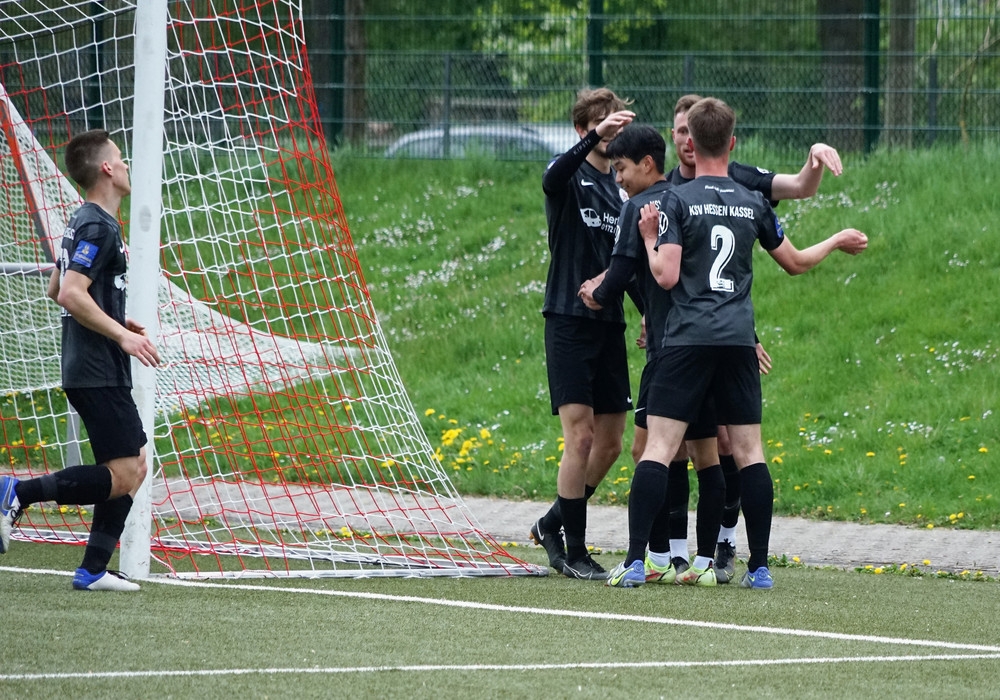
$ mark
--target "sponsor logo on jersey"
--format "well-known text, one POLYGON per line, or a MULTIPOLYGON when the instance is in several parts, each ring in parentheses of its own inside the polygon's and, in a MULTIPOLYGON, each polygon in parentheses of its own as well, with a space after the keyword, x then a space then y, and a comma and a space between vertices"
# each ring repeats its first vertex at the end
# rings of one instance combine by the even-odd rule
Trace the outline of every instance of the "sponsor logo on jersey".
POLYGON ((764 168, 758 166, 756 169, 762 174, 768 174, 772 171, 770 171, 764 168))
POLYGON ((586 226, 593 228, 597 228, 601 226, 602 222, 601 218, 597 211, 592 208, 582 208, 580 211, 581 217, 586 226))
POLYGON ((63 234, 63 239, 73 240, 75 236, 75 229, 72 227, 67 227, 63 234))
POLYGON ((95 259, 99 251, 98 247, 89 242, 84 241, 77 247, 71 262, 81 265, 88 268, 92 266, 95 259))
POLYGON ((580 182, 581 186, 587 187, 588 186, 593 186, 595 183, 584 178, 581 178, 580 182))

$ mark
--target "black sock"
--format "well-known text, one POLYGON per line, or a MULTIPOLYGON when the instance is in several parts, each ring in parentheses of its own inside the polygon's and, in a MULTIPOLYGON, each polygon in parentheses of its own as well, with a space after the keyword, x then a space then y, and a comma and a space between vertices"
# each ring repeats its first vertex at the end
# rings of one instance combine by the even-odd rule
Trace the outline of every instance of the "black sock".
POLYGON ((540 526, 543 531, 555 533, 562 529, 563 521, 558 496, 550 508, 540 520, 540 526))
POLYGON ((722 516, 722 511, 725 498, 725 482, 721 466, 715 465, 697 472, 698 480, 698 499, 696 521, 697 555, 713 559, 722 516))
POLYGON ((110 470, 105 465, 79 465, 69 467, 62 470, 33 479, 20 481, 16 488, 16 494, 22 506, 45 501, 54 501, 61 505, 86 505, 100 503, 108 499, 112 486, 112 478, 110 470))
POLYGON ((625 565, 644 560, 647 546, 653 524, 664 505, 668 495, 669 468, 661 463, 649 460, 642 460, 636 467, 630 491, 628 510, 629 534, 629 546, 625 565))
POLYGON ((773 509, 773 484, 766 463, 756 463, 743 468, 740 473, 742 506, 749 549, 748 570, 753 573, 757 568, 767 565, 767 559, 773 509))
POLYGON ((558 506, 562 515, 563 525, 567 550, 567 562, 576 562, 584 558, 588 554, 585 541, 586 531, 586 498, 580 498, 570 499, 558 496, 558 506))
POLYGON ((690 484, 688 472, 688 460, 675 460, 670 463, 669 468, 668 497, 669 519, 669 539, 687 539, 688 527, 688 512, 690 497, 690 484))
MULTIPOLYGON (((558 532, 563 526, 563 521, 559 505, 558 497, 551 507, 541 519, 541 527, 546 532, 558 532)), ((596 487, 585 485, 585 494, 584 499, 588 502, 596 491, 596 487)))
POLYGON ((720 461, 725 481, 725 504, 723 509, 722 526, 728 528, 736 527, 738 522, 740 507, 740 488, 739 471, 732 455, 720 455, 720 461))
POLYGON ((127 495, 99 503, 95 506, 90 535, 86 547, 81 567, 93 575, 105 570, 117 546, 124 528, 125 522, 132 506, 133 500, 131 496, 127 495))

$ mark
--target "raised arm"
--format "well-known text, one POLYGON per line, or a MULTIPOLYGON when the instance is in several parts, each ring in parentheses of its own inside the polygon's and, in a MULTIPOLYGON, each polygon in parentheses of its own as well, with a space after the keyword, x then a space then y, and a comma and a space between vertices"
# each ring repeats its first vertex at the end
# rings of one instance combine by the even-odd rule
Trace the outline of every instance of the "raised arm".
POLYGON ((661 213, 654 204, 648 203, 642 207, 639 224, 639 228, 645 244, 651 273, 661 287, 668 290, 675 286, 679 278, 681 255, 681 246, 676 244, 659 244, 660 233, 666 229, 666 215, 661 213))
POLYGON ((837 249, 851 255, 856 255, 867 248, 868 239, 865 234, 855 229, 844 229, 823 241, 799 251, 786 236, 777 248, 768 251, 772 258, 787 272, 791 275, 801 274, 811 269, 820 263, 831 253, 837 249))
POLYGON ((825 169, 829 169, 836 177, 842 173, 843 168, 839 154, 833 147, 822 143, 816 143, 811 147, 806 161, 801 170, 795 175, 779 173, 774 176, 772 183, 772 192, 771 196, 774 201, 809 198, 816 194, 822 179, 825 169))

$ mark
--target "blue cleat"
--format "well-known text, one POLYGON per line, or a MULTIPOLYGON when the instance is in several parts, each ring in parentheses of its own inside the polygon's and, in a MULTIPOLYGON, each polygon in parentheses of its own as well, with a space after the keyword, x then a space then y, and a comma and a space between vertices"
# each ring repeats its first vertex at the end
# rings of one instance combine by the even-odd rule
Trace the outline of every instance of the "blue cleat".
POLYGON ((743 588, 760 589, 764 590, 772 588, 774 584, 770 573, 767 567, 761 567, 753 572, 747 571, 742 578, 739 586, 743 588))
POLYGON ((646 577, 644 563, 639 560, 635 560, 632 564, 627 566, 623 563, 618 564, 610 573, 605 581, 606 586, 629 588, 637 587, 645 583, 646 577))
POLYGON ((12 476, 2 476, 0 480, 0 554, 6 553, 9 549, 11 533, 14 525, 21 513, 20 504, 16 494, 16 486, 19 480, 12 476))

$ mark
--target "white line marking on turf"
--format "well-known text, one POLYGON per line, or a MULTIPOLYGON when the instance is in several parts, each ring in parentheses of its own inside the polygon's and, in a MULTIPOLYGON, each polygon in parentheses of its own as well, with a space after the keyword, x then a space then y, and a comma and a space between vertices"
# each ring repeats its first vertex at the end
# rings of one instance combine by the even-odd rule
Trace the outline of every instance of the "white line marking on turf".
POLYGON ((300 675, 400 672, 538 671, 591 669, 595 670, 726 667, 752 667, 880 662, 902 662, 988 660, 1000 659, 1000 654, 948 654, 939 655, 873 656, 701 661, 601 662, 585 662, 561 664, 514 664, 510 665, 488 664, 460 665, 405 665, 391 666, 307 668, 233 669, 114 671, 104 672, 16 674, 0 675, 0 681, 29 681, 42 680, 146 678, 302 674, 300 675))
MULTIPOLYGON (((430 605, 468 609, 626 622, 637 622, 709 629, 772 634, 776 635, 874 643, 881 644, 994 653, 1000 653, 1000 646, 973 644, 931 640, 901 638, 749 625, 601 612, 551 609, 500 605, 486 603, 362 592, 329 590, 293 587, 222 583, 184 580, 162 577, 156 577, 142 581, 143 584, 158 584, 212 589, 274 592, 315 595, 430 605)), ((0 567, 0 571, 23 573, 65 575, 65 572, 37 569, 25 569, 13 567, 0 567)))

